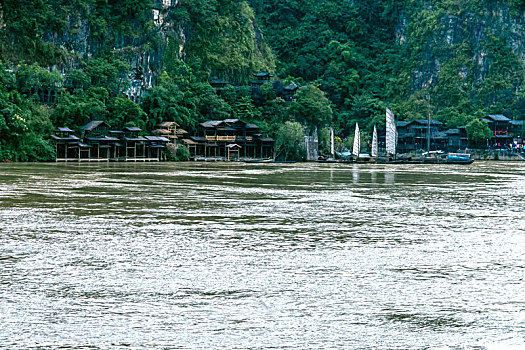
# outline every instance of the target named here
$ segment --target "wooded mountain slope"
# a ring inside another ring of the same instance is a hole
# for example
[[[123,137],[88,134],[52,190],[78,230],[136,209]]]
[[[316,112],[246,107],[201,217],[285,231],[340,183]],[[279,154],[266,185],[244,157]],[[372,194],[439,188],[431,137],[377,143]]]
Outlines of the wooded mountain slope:
[[[270,135],[276,136],[278,128],[287,121],[299,121],[310,130],[333,124],[340,136],[350,135],[356,120],[366,132],[376,123],[381,130],[385,107],[389,106],[400,120],[426,118],[428,112],[451,127],[469,124],[485,113],[501,113],[515,119],[524,119],[525,10],[523,1],[425,0],[352,0],[248,0],[120,0],[4,0],[0,5],[0,159],[28,160],[49,159],[53,151],[46,139],[54,126],[76,127],[91,119],[106,119],[114,126],[136,125],[149,130],[162,120],[175,120],[188,129],[203,120],[236,117],[261,124]],[[300,86],[295,102],[285,102],[271,86],[263,86],[261,96],[253,101],[248,85],[253,72],[269,69],[285,84],[293,80]],[[208,82],[214,76],[233,84],[218,95]]]

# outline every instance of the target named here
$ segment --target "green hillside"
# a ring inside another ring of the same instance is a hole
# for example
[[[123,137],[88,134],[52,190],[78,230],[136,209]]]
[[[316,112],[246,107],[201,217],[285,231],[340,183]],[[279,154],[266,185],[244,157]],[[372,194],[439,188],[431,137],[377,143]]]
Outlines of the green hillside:
[[[113,126],[135,125],[151,131],[162,120],[175,120],[188,130],[202,120],[234,117],[258,123],[269,136],[286,135],[286,121],[297,121],[310,130],[333,126],[340,137],[350,135],[357,120],[366,132],[376,123],[381,130],[385,107],[389,106],[399,119],[421,119],[430,113],[451,127],[471,125],[470,130],[485,127],[476,118],[487,113],[501,113],[513,119],[525,119],[525,96],[521,86],[524,79],[525,41],[524,2],[515,0],[499,1],[448,0],[444,1],[410,1],[252,0],[248,1],[202,0],[161,1],[145,0],[37,0],[5,0],[0,5],[0,160],[48,160],[54,152],[47,138],[55,126],[77,127],[92,119],[106,120]],[[278,83],[264,85],[255,100],[248,85],[253,73],[262,70],[276,74]],[[280,97],[279,88],[291,81],[299,85],[295,101],[289,103]],[[231,82],[219,95],[208,83],[213,77]],[[483,133],[472,132],[472,137],[483,138]]]

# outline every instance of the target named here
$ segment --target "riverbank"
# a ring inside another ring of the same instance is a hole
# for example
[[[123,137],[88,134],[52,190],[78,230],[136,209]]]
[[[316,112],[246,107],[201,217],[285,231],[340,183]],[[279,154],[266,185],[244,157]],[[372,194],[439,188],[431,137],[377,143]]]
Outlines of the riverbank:
[[[515,162],[520,162],[525,161],[525,154],[507,151],[505,150],[468,150],[467,153],[471,154],[472,159],[479,161],[492,161]],[[316,161],[280,161],[264,159],[245,159],[229,161],[224,158],[214,157],[208,158],[201,157],[194,159],[188,161],[190,162],[213,162],[236,163],[257,163],[261,164],[282,163],[344,163],[346,162],[328,161],[324,162]],[[61,161],[57,163],[106,163],[107,162],[114,163],[114,160],[91,160],[83,159],[79,161],[75,159],[68,162]],[[136,159],[128,160],[128,162],[159,162],[157,159],[145,159],[138,158]],[[407,158],[411,157],[415,159],[419,157],[419,155],[409,154],[403,154],[402,157]],[[2,159],[0,163],[20,163],[7,159]],[[176,163],[187,162],[187,161],[168,160],[161,162]],[[56,163],[58,162],[53,160],[47,160],[49,161],[33,162],[36,163]]]
[[[513,152],[505,150],[468,150],[474,160],[480,160],[503,161],[525,161],[525,155],[522,153]]]

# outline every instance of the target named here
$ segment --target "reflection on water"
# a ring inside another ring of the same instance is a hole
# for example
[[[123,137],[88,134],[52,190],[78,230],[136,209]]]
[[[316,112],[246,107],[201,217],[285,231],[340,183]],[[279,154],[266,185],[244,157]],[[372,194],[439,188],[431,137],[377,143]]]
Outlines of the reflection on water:
[[[467,166],[295,164],[260,165],[190,163],[182,164],[104,164],[98,165],[16,164],[0,165],[0,348],[70,347],[117,348],[337,348],[400,349],[443,348],[492,349],[525,347],[525,297],[524,226],[525,163],[477,163]]]

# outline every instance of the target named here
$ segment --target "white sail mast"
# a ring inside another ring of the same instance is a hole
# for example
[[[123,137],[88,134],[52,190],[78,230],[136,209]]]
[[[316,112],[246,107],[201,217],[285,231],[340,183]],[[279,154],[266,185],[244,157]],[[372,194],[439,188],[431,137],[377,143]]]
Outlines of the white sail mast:
[[[360,143],[361,145],[360,138],[360,133],[358,123],[356,123],[355,133],[353,146],[353,150],[352,154],[357,157],[359,156],[360,150]]]
[[[373,157],[377,157],[378,155],[378,140],[376,127],[374,124],[373,135],[371,152],[371,156]]]
[[[397,132],[395,122],[394,115],[390,109],[386,107],[386,151],[388,155],[392,156],[396,154],[397,136]]]
[[[332,158],[335,158],[335,151],[334,136],[334,132],[333,128],[330,128],[330,134],[331,148],[331,152]]]

